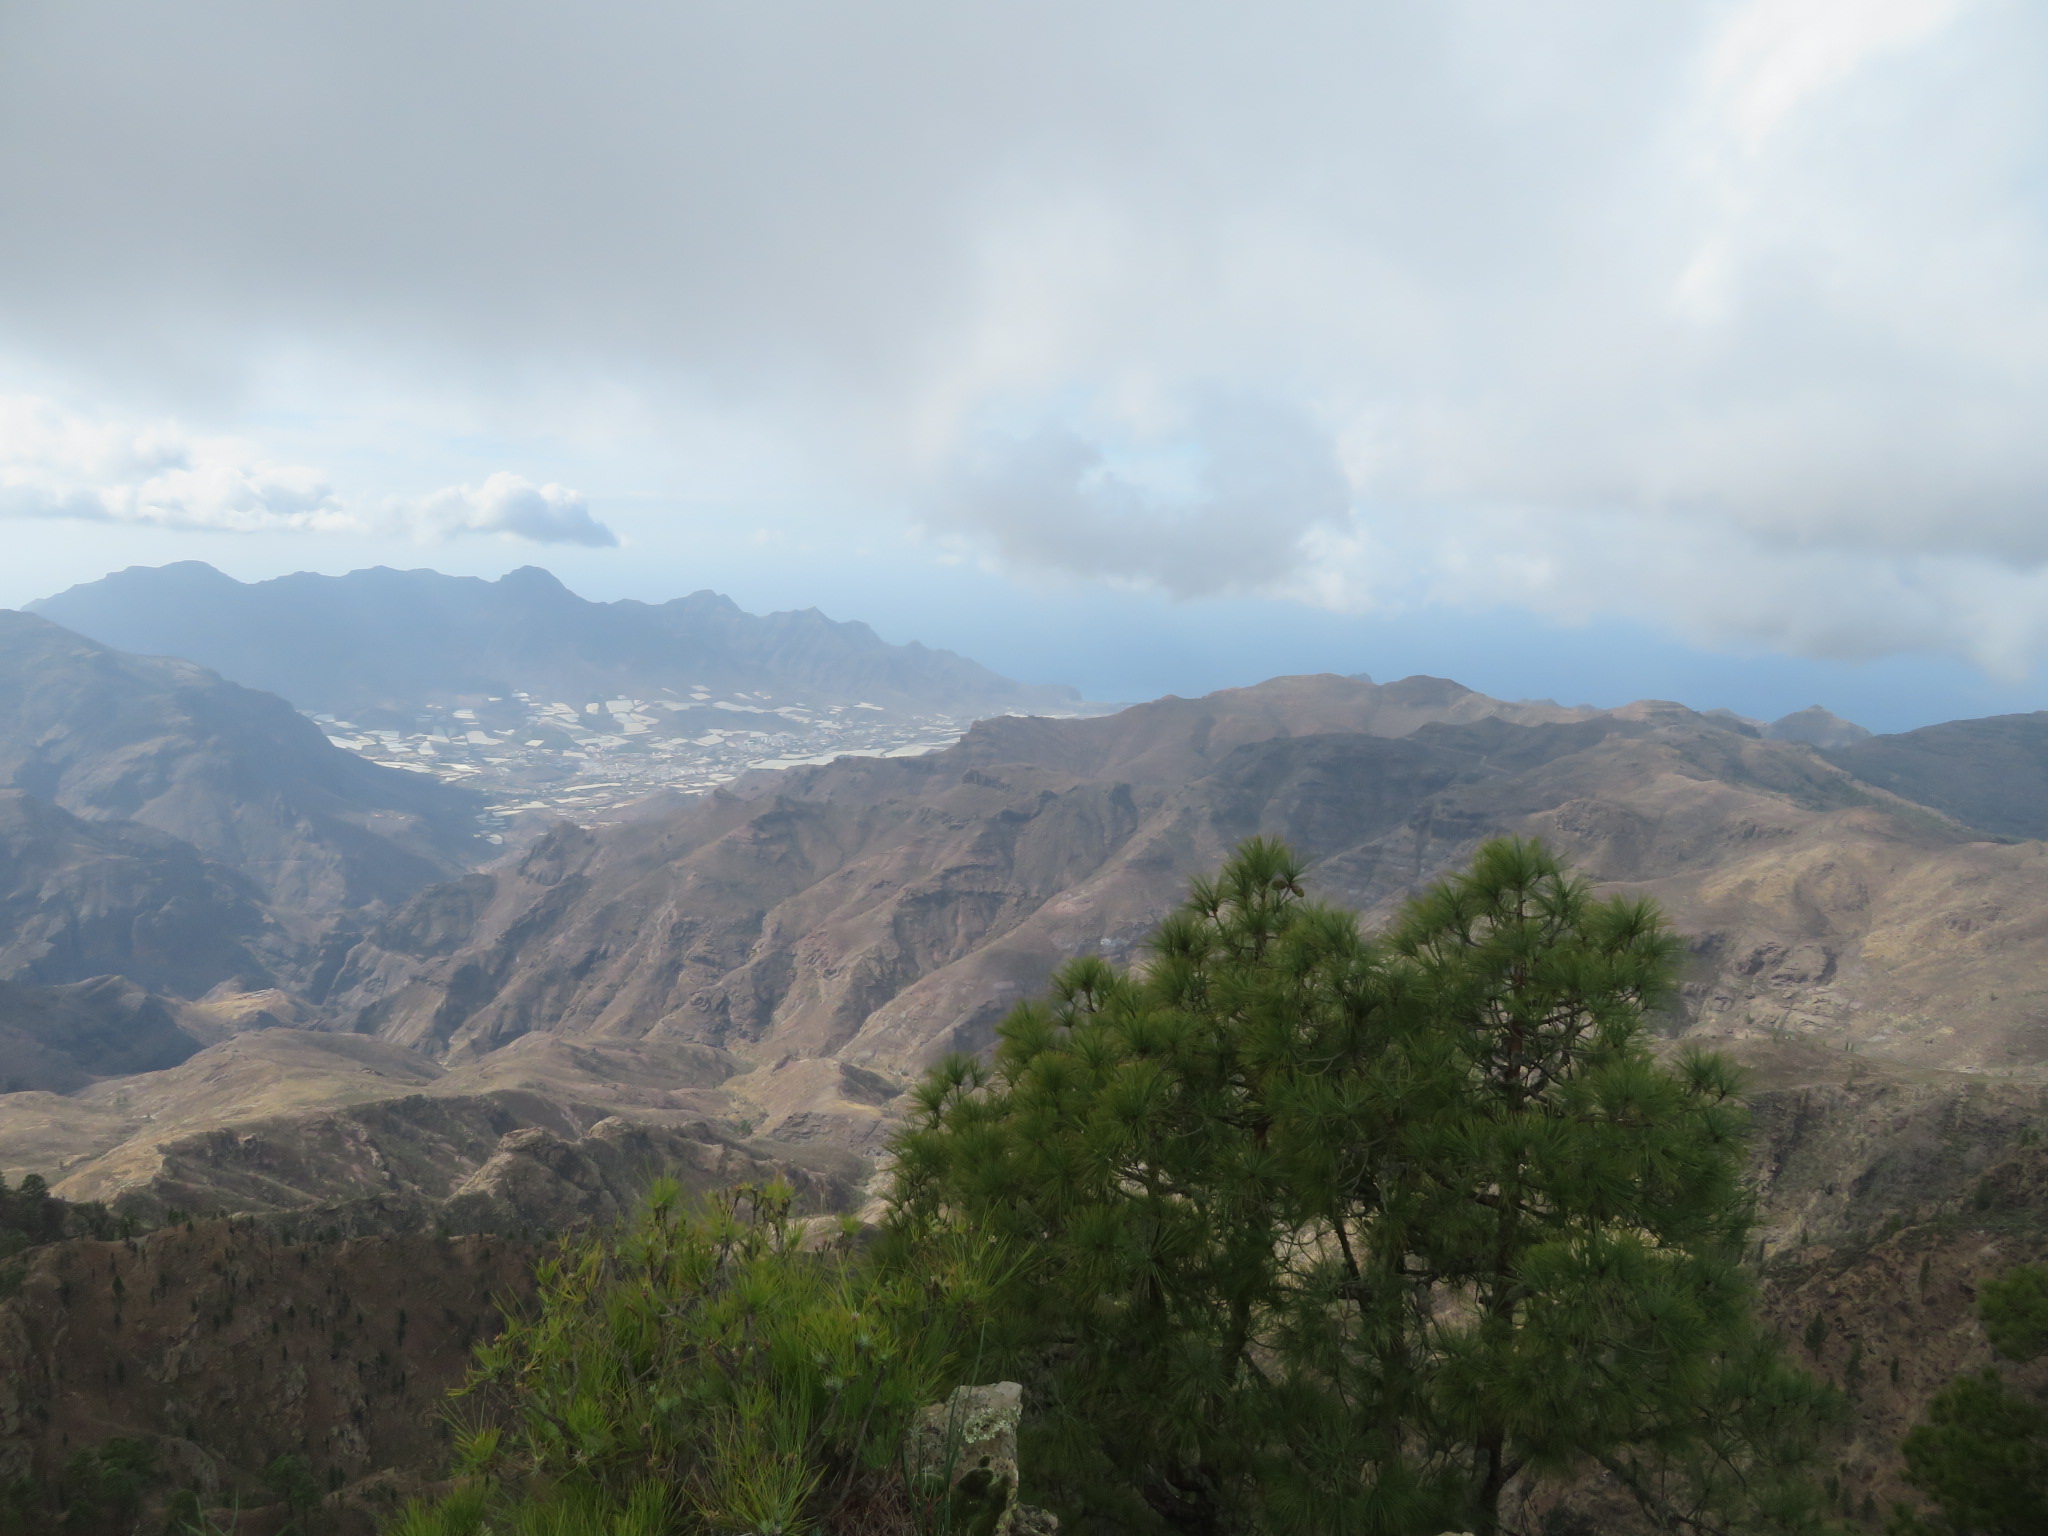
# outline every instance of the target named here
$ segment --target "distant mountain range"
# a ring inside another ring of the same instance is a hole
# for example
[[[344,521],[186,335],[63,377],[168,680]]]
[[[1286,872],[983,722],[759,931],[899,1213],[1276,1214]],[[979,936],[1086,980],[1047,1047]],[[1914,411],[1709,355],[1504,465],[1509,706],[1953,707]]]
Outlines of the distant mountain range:
[[[701,793],[756,768],[932,750],[953,741],[976,719],[1007,713],[1095,713],[1069,689],[1019,685],[953,653],[884,642],[863,624],[833,622],[814,610],[753,616],[710,591],[661,604],[585,602],[542,569],[524,568],[495,581],[378,568],[338,577],[302,574],[246,585],[196,561],[156,568],[131,568],[34,605],[38,613],[125,650],[186,657],[286,698],[321,724],[331,742],[382,766],[403,768],[484,794],[503,829],[532,835],[558,815],[590,823],[619,819],[652,795]]]
[[[495,581],[379,567],[337,576],[302,573],[245,585],[200,561],[131,568],[29,605],[33,612],[125,651],[190,659],[245,684],[279,694],[299,708],[376,725],[389,715],[411,719],[427,706],[455,707],[520,694],[577,704],[623,697],[688,699],[693,692],[761,694],[814,706],[872,704],[891,711],[985,714],[1069,706],[1079,699],[1071,688],[1020,685],[950,651],[885,643],[865,623],[832,621],[814,609],[752,616],[720,594],[704,591],[659,604],[586,601],[541,568],[523,567]]]

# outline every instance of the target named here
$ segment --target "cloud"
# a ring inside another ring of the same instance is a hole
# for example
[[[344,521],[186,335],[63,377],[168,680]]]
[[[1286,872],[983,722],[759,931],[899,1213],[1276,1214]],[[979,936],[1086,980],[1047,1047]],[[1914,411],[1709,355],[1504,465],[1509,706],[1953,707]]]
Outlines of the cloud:
[[[1338,611],[1396,613],[1432,606],[1469,610],[1515,607],[1570,626],[1621,617],[1714,649],[1858,661],[1906,650],[1960,655],[1999,681],[2023,682],[2048,646],[2048,568],[2015,566],[1974,556],[1895,552],[1850,546],[1786,547],[1724,522],[1694,518],[1655,523],[1631,516],[1595,513],[1566,518],[1520,509],[1496,508],[1424,517],[1385,508],[1361,517],[1352,532],[1311,534],[1303,567],[1285,586],[1292,597]]]
[[[594,519],[582,494],[555,483],[538,487],[514,474],[499,472],[476,487],[466,485],[445,489],[422,500],[413,515],[419,526],[445,537],[466,533],[499,533],[539,543],[574,544],[595,547],[614,547],[619,541],[613,531]]]
[[[1348,528],[1351,491],[1331,444],[1312,424],[1272,402],[1211,397],[1201,402],[1183,429],[1145,445],[1151,452],[1113,465],[1102,446],[1063,422],[1046,422],[1023,432],[983,430],[955,461],[929,523],[933,531],[988,540],[1005,562],[1041,570],[1155,585],[1180,598],[1257,591],[1291,575],[1306,557],[1305,541],[1313,531]]]
[[[275,530],[338,531],[359,529],[362,520],[345,508],[317,470],[267,461],[246,443],[224,438],[194,438],[166,424],[119,423],[64,413],[46,400],[0,397],[0,514],[12,518],[57,518],[227,532]]]
[[[1912,49],[1955,19],[1963,8],[1963,0],[1749,0],[1726,25],[1710,55],[1709,77],[1746,148],[1754,151],[1801,104],[1885,53]]]
[[[950,0],[768,0],[746,5],[365,0],[280,7],[249,0],[29,2],[0,10],[0,358],[82,389],[146,393],[186,420],[426,400],[415,428],[386,405],[384,456],[421,462],[449,441],[567,440],[659,485],[637,517],[695,498],[739,517],[803,500],[878,522],[899,510],[1002,565],[1195,593],[1255,589],[1345,605],[1497,600],[1555,614],[1637,613],[1706,643],[1860,655],[1934,646],[2009,668],[2048,642],[2020,613],[2048,561],[2048,227],[2038,192],[2048,141],[2048,10],[2007,0],[1450,0],[1426,6],[1154,0],[959,6]],[[73,476],[10,496],[88,516],[108,488],[135,487],[132,516],[303,526],[386,515],[309,473],[224,449],[207,478],[192,444],[188,468]],[[475,486],[410,503],[408,528],[603,541],[586,508],[542,485],[495,493],[481,464],[432,476]]]
[[[424,540],[494,533],[537,543],[616,545],[614,532],[595,520],[581,494],[560,485],[535,486],[514,474],[494,473],[479,486],[453,486],[418,499],[395,497],[344,499],[315,468],[273,462],[241,439],[192,436],[165,422],[142,425],[94,419],[64,412],[47,400],[0,396],[0,518],[69,520],[211,532],[397,533]]]

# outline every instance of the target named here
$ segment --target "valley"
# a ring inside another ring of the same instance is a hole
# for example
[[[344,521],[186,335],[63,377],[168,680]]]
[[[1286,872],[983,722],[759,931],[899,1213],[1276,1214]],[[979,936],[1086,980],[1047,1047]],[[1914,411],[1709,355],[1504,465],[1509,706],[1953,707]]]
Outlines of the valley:
[[[972,721],[947,715],[902,715],[869,703],[811,705],[784,703],[767,694],[715,699],[705,690],[681,699],[610,698],[583,702],[539,701],[525,695],[476,697],[466,706],[431,706],[399,727],[371,729],[324,713],[311,716],[332,744],[380,766],[423,773],[483,795],[486,837],[562,817],[598,825],[643,812],[650,797],[699,795],[751,772],[825,763],[839,756],[911,757],[952,744]]]

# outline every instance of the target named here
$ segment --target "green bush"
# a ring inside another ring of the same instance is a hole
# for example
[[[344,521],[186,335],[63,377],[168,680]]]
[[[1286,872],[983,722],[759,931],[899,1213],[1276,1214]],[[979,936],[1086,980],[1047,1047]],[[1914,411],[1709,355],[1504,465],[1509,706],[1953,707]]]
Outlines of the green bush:
[[[66,1463],[60,1480],[63,1506],[62,1524],[69,1529],[97,1530],[109,1526],[124,1526],[132,1521],[144,1497],[156,1480],[157,1452],[149,1442],[130,1438],[113,1438],[95,1447],[76,1452]]]
[[[2017,1267],[1984,1283],[1977,1306],[1989,1340],[1997,1351],[2011,1360],[2026,1363],[2048,1352],[2048,1266],[2032,1265]]]
[[[570,1242],[539,1270],[537,1295],[497,1339],[481,1345],[466,1393],[474,1411],[460,1438],[462,1487],[437,1505],[413,1504],[396,1527],[401,1536],[473,1536],[486,1530],[529,1536],[651,1536],[703,1532],[795,1533],[842,1524],[871,1506],[905,1505],[899,1450],[913,1414],[948,1391],[973,1353],[977,1322],[991,1285],[992,1251],[938,1236],[915,1272],[882,1273],[857,1258],[847,1230],[810,1252],[786,1186],[741,1187],[702,1211],[687,1210],[674,1184],[662,1184],[629,1230]]]

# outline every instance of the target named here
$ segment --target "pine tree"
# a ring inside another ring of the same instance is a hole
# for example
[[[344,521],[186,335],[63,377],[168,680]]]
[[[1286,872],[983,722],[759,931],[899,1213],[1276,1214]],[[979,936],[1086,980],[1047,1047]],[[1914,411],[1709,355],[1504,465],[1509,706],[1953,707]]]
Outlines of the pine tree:
[[[952,1224],[1001,1237],[1031,1259],[1001,1308],[1015,1324],[1007,1344],[1041,1404],[1028,1453],[1079,1516],[1139,1529],[1493,1533],[1509,1488],[1602,1465],[1660,1517],[1705,1529],[1799,1528],[1810,1516],[1793,1467],[1828,1403],[1754,1331],[1741,1255],[1750,1213],[1741,1178],[1744,1121],[1729,1068],[1704,1055],[1661,1067],[1648,1050],[1645,1017],[1670,988],[1676,947],[1646,903],[1596,900],[1537,845],[1504,840],[1409,907],[1384,943],[1366,941],[1352,916],[1305,900],[1300,864],[1280,845],[1254,840],[1164,924],[1137,973],[1085,958],[1060,973],[1050,1002],[1025,1004],[1004,1023],[993,1064],[947,1061],[920,1090],[919,1119],[898,1144],[892,1254],[914,1254],[919,1235]]]
[[[1895,1513],[1890,1529],[1900,1536],[2026,1536],[2048,1530],[2048,1407],[2008,1385],[1999,1371],[1989,1368],[1954,1378],[1930,1403],[1925,1420],[1908,1433],[1902,1446],[1908,1484],[1931,1499],[1939,1512],[1931,1519],[1902,1506]],[[2024,1364],[2048,1352],[2048,1266],[2022,1266],[1983,1283],[1977,1309],[1993,1347],[2003,1356]]]

